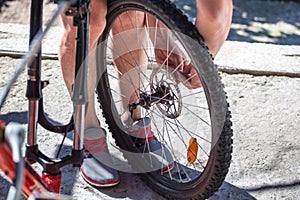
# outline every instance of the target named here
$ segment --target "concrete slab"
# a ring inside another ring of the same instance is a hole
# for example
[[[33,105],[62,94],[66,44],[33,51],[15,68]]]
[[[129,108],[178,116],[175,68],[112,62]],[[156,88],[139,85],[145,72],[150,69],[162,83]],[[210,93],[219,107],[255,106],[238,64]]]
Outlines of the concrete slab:
[[[231,41],[227,41],[222,48],[218,54],[215,59],[215,64],[220,65],[220,69],[227,69],[228,72],[232,71],[233,72],[242,73],[251,72],[257,75],[268,75],[274,73],[271,75],[293,75],[299,77],[300,73],[300,46],[296,45],[282,45],[259,43],[254,43]]]
[[[254,72],[268,75],[268,73],[273,73],[274,75],[289,74],[297,76],[300,76],[300,45],[283,45],[260,43],[254,43],[235,41],[226,41],[224,45],[218,54],[215,59],[215,64],[220,65],[220,69],[224,71],[239,73]],[[2,24],[0,26],[0,49],[3,53],[20,54],[27,51],[28,47],[28,37],[29,29],[28,25],[16,24]],[[57,56],[58,46],[62,32],[62,28],[58,26],[54,26],[47,35],[43,43],[42,49],[44,54],[48,55]]]

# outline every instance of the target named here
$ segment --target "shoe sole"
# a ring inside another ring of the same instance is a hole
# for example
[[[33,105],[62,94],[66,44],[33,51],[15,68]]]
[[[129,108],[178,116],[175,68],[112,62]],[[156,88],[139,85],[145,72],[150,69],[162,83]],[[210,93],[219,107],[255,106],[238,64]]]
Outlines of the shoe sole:
[[[81,175],[86,182],[93,186],[100,187],[111,187],[116,185],[119,184],[120,180],[119,179],[115,181],[108,181],[104,183],[100,183],[95,181],[91,179],[85,174],[81,168],[80,169]]]
[[[112,136],[112,135],[111,131],[110,134],[108,136],[108,140],[110,144],[111,145],[113,145],[111,146],[115,148],[119,150],[121,149],[116,145],[115,140]],[[172,170],[173,168],[174,170],[174,163],[172,163],[172,164],[162,169],[161,170],[162,173],[166,173]]]

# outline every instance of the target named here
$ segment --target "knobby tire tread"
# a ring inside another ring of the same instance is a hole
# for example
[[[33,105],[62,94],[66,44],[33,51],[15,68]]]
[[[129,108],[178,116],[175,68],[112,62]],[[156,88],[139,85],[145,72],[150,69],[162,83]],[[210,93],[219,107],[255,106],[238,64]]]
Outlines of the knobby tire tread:
[[[214,166],[211,166],[213,171],[203,187],[198,191],[199,188],[196,188],[188,199],[206,199],[213,195],[219,188],[225,179],[231,162],[232,144],[233,143],[232,138],[233,132],[231,128],[232,124],[231,119],[231,114],[228,110],[229,105],[221,101],[226,100],[225,92],[224,94],[224,99],[220,100],[220,104],[224,106],[227,111],[225,123],[221,134],[213,150],[218,158],[217,162],[214,162]],[[202,37],[192,23],[188,21],[187,17],[183,14],[181,10],[177,9],[175,5],[169,1],[165,0],[129,0],[124,4],[136,4],[145,8],[145,11],[149,11],[154,10],[174,25],[173,30],[180,32],[188,36],[198,42],[207,52],[210,55]],[[113,135],[120,134],[118,128],[111,126],[110,119],[111,121],[110,113],[108,108],[110,104],[101,94],[103,91],[105,86],[97,86],[98,100],[100,102],[100,106],[103,111],[103,115]],[[213,63],[207,72],[211,76],[208,84],[217,84],[219,88],[217,92],[223,92],[224,88],[223,84],[220,83],[220,78],[216,67]],[[154,190],[163,196],[169,199],[177,199],[168,191],[163,191],[166,190],[149,181],[149,174],[143,174],[142,179]],[[109,10],[113,5],[122,3],[122,0],[107,0],[108,8],[108,17],[111,11]],[[117,145],[121,147],[124,145],[121,140],[115,137]]]

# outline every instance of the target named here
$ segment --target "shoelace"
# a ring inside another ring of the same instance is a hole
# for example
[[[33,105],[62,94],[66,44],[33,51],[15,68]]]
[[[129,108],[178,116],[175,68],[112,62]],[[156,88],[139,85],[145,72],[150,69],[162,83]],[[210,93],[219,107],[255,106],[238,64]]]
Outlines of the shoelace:
[[[88,151],[88,156],[89,156],[98,152],[103,151],[108,151],[107,143],[106,142],[106,138],[99,138],[101,139],[90,140],[86,140],[84,141],[85,149],[86,150]]]

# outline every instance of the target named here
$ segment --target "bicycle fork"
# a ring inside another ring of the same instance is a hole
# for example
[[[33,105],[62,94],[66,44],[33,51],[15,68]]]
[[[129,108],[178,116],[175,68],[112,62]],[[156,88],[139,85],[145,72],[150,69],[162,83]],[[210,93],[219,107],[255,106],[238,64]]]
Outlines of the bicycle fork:
[[[74,135],[72,154],[60,159],[51,159],[39,151],[37,141],[37,125],[39,123],[48,130],[57,130],[57,132],[65,130],[68,131],[70,126],[62,127],[64,128],[54,126],[45,120],[42,102],[42,95],[43,83],[41,80],[41,49],[36,56],[32,64],[28,68],[28,78],[26,96],[28,99],[28,130],[26,150],[26,159],[32,162],[37,162],[43,166],[43,173],[42,177],[44,181],[48,186],[51,192],[59,193],[61,180],[61,168],[66,165],[71,164],[75,166],[80,166],[83,159],[84,122],[86,111],[86,107],[88,102],[87,85],[88,49],[89,51],[89,32],[90,4],[89,0],[77,0],[65,13],[65,14],[74,18],[74,24],[77,28],[76,50],[75,79],[73,87],[73,91],[72,100],[74,109],[72,125],[74,125]],[[42,27],[42,19],[43,1],[39,0],[31,0],[30,36],[30,44],[37,33]]]

